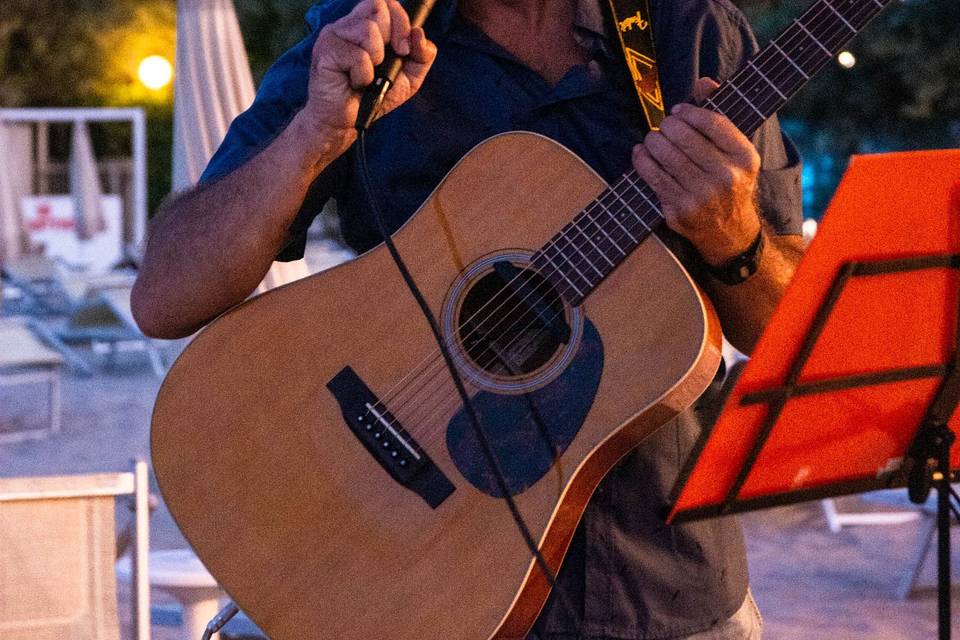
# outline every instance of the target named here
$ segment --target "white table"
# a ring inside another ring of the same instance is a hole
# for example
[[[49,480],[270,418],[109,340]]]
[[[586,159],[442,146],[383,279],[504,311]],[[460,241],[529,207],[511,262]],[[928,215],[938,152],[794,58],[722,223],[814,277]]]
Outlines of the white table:
[[[223,593],[216,581],[190,549],[156,551],[149,553],[149,569],[150,585],[169,594],[183,606],[183,620],[184,640],[200,640],[208,623],[218,612]],[[129,579],[130,571],[129,559],[123,558],[117,564],[118,577]],[[221,637],[216,633],[215,638]]]

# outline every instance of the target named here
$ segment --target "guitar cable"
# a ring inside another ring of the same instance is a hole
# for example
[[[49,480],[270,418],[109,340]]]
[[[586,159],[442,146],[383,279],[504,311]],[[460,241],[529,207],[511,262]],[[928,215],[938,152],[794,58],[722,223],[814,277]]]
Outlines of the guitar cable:
[[[356,128],[358,134],[356,148],[358,161],[357,166],[370,209],[373,214],[379,232],[405,283],[416,301],[429,325],[464,407],[467,411],[473,429],[488,467],[493,473],[496,484],[525,543],[533,556],[534,560],[569,616],[574,620],[573,607],[563,589],[556,589],[556,575],[542,555],[507,485],[504,474],[486,434],[481,425],[480,417],[466,389],[433,313],[409,271],[387,229],[373,192],[367,161],[365,144],[367,127],[358,121]],[[543,436],[549,433],[535,409],[531,414]],[[557,460],[557,448],[548,442],[556,464]],[[533,629],[529,632],[540,638],[540,634]],[[528,398],[529,405],[534,406],[532,400]]]

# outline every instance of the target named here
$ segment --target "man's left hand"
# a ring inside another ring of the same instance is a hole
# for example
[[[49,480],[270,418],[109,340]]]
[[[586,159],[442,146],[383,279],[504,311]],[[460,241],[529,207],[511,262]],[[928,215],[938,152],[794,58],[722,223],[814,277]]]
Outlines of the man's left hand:
[[[760,158],[752,142],[724,115],[689,104],[679,104],[662,122],[660,131],[649,132],[643,143],[633,149],[633,164],[638,173],[658,195],[668,227],[692,242],[706,262],[716,266],[746,250],[760,231],[761,225],[755,197]],[[694,96],[700,103],[719,86],[710,78],[701,78],[695,83]]]

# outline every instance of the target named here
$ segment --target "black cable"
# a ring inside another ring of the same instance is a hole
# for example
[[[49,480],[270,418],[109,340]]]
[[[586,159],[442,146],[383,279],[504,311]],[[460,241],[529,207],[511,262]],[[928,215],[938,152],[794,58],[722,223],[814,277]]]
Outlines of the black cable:
[[[386,228],[380,211],[373,194],[366,158],[365,139],[366,129],[358,126],[357,152],[359,171],[368,202],[380,233],[400,273],[428,323],[449,371],[457,391],[470,418],[471,423],[485,459],[494,476],[498,489],[507,505],[520,533],[552,590],[557,593],[564,606],[569,612],[573,610],[565,593],[561,590],[556,590],[556,576],[543,557],[508,488],[503,472],[487,437],[481,426],[479,416],[467,392],[431,309],[417,286]]]
[[[240,610],[235,603],[231,601],[218,612],[215,617],[209,621],[200,640],[210,640],[213,634],[221,630]]]

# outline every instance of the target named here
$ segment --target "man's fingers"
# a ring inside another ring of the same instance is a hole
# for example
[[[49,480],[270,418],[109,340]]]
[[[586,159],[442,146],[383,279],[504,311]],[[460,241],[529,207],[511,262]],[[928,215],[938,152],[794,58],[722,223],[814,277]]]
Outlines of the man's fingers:
[[[699,192],[706,181],[703,171],[675,144],[661,132],[653,131],[646,136],[643,146],[666,173],[670,175],[677,184],[686,191],[693,193]]]
[[[335,36],[325,43],[329,54],[319,61],[320,65],[333,71],[346,74],[351,87],[356,90],[360,90],[374,81],[374,64],[368,51],[361,47]]]
[[[380,33],[380,37],[381,43],[385,42],[389,42],[391,33],[391,13],[386,0],[363,0],[342,20],[348,23],[362,21],[369,21],[375,23]]]
[[[394,86],[388,94],[388,100],[395,98],[394,94],[405,96],[412,94],[419,90],[437,55],[437,48],[432,42],[428,40],[421,28],[413,28],[411,32],[410,39],[411,47],[410,54],[404,58],[400,73]]]
[[[711,173],[718,167],[723,165],[727,162],[725,157],[716,146],[701,133],[679,117],[669,116],[661,124],[661,133],[677,146],[695,164],[706,173]]]
[[[687,198],[687,193],[657,162],[643,144],[634,146],[632,158],[634,167],[642,179],[653,188],[659,198],[663,202],[671,202],[676,203]]]
[[[679,104],[670,113],[684,121],[703,135],[722,151],[732,157],[742,168],[755,171],[759,168],[759,157],[751,141],[726,117],[712,111],[687,104]]]
[[[702,105],[707,99],[720,85],[710,77],[701,77],[694,81],[692,92],[694,101],[699,105]]]
[[[389,40],[394,51],[400,56],[406,56],[411,52],[410,39],[410,34],[411,28],[408,14],[397,0],[389,0],[387,6],[389,11],[391,32],[390,30]]]
[[[384,42],[377,24],[369,20],[335,22],[332,27],[333,34],[341,40],[366,50],[374,64],[378,64],[383,61],[385,54]]]

